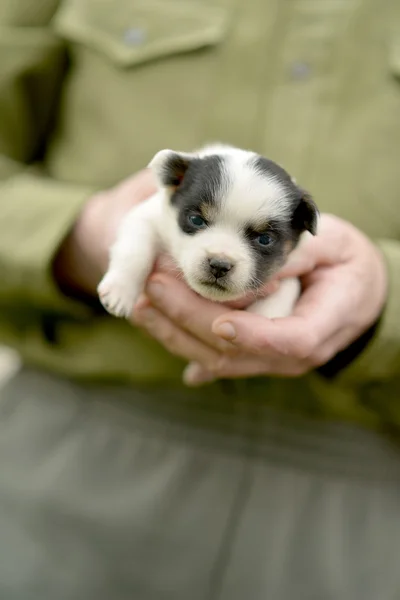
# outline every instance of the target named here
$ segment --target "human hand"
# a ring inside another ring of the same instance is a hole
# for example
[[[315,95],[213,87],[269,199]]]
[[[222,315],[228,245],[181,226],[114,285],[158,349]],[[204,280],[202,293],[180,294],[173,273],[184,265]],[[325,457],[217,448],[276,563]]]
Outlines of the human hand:
[[[321,215],[318,236],[305,240],[292,255],[279,277],[299,276],[302,280],[303,291],[292,315],[288,318],[271,320],[242,311],[230,310],[226,307],[211,303],[191,292],[183,283],[163,274],[153,276],[147,289],[151,307],[143,302],[135,319],[168,349],[191,363],[185,374],[187,384],[200,384],[215,378],[231,378],[264,375],[299,376],[325,363],[355,340],[375,322],[381,313],[387,296],[387,275],[383,257],[373,243],[361,232],[349,223],[331,215]],[[156,294],[153,289],[155,283],[162,286]]]
[[[133,206],[147,199],[156,191],[156,185],[150,169],[145,169],[123,181],[111,189],[97,193],[87,201],[72,230],[63,243],[55,259],[53,267],[55,277],[61,289],[70,295],[81,294],[95,296],[97,285],[107,267],[110,247],[114,241],[121,219]]]

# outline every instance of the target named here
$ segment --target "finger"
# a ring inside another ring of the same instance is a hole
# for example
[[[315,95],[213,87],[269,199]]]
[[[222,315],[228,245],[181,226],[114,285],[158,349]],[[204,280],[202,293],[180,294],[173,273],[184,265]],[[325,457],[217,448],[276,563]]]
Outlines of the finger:
[[[269,281],[257,290],[251,292],[239,299],[235,301],[220,303],[219,306],[225,306],[229,308],[240,309],[247,307],[258,299],[263,298],[275,292],[279,289],[279,283],[278,279],[273,281]],[[153,269],[152,273],[161,272],[169,274],[178,279],[183,279],[183,273],[172,259],[167,255],[160,255],[157,259]]]
[[[256,355],[263,355],[272,356],[277,354],[283,357],[294,357],[300,359],[305,357],[314,350],[315,345],[313,332],[305,326],[304,319],[297,317],[292,317],[276,320],[270,320],[252,313],[242,312],[235,312],[230,315],[228,321],[225,317],[215,321],[212,328],[215,334],[229,340],[241,350]]]
[[[287,357],[261,358],[252,356],[234,358],[228,361],[221,358],[212,372],[199,363],[190,363],[184,372],[184,380],[187,385],[197,386],[209,383],[219,378],[238,378],[251,377],[263,375],[293,377],[300,376],[315,368],[325,364],[349,344],[349,329],[345,329],[332,337],[319,349],[317,354],[308,360],[293,360]]]
[[[199,296],[189,289],[185,283],[165,274],[160,273],[152,276],[146,289],[146,293],[153,305],[171,321],[197,339],[219,351],[236,351],[232,345],[214,334],[211,330],[211,326],[214,320],[220,316],[229,312],[228,308],[220,304],[214,303]]]
[[[347,285],[342,287],[336,284],[336,278],[330,273],[328,277],[314,278],[312,285],[305,289],[290,317],[272,320],[246,312],[237,311],[217,318],[212,327],[213,332],[237,345],[239,349],[255,354],[277,354],[299,360],[308,359],[324,343],[347,324],[349,308],[349,300],[346,294]]]
[[[157,191],[157,184],[153,173],[151,169],[146,168],[119,182],[114,188],[115,191],[127,197],[132,204],[132,198],[134,203],[147,198]]]
[[[216,377],[215,374],[210,371],[200,363],[196,362],[192,362],[184,369],[183,376],[183,380],[185,384],[191,387],[194,387],[215,381]]]
[[[172,354],[188,361],[197,361],[209,368],[211,368],[217,364],[220,356],[215,350],[207,346],[177,326],[160,312],[153,308],[145,308],[142,310],[138,309],[135,315],[135,324],[142,327],[155,339],[159,342]]]
[[[166,254],[162,254],[157,257],[154,267],[154,272],[160,272],[169,273],[177,277],[182,277],[182,272],[179,268],[174,260],[170,256]]]
[[[240,357],[228,360],[221,357],[213,373],[199,363],[191,363],[185,370],[184,380],[187,385],[194,386],[199,386],[209,383],[218,378],[239,378],[266,375],[293,377],[300,376],[315,368],[325,364],[350,343],[351,328],[345,328],[333,336],[318,349],[318,353],[307,360],[292,360],[287,357],[266,359],[252,356]]]
[[[294,361],[283,358],[279,360],[266,360],[263,358],[251,356],[245,357],[236,357],[228,360],[220,359],[219,366],[215,368],[211,371],[199,363],[191,363],[185,370],[184,380],[187,385],[194,386],[199,386],[217,379],[234,379],[261,376],[276,376],[295,377],[303,374],[310,368],[299,361]]]
[[[319,266],[323,266],[336,265],[345,262],[349,259],[351,252],[351,248],[349,230],[350,226],[341,222],[339,228],[337,223],[338,219],[329,215],[325,215],[320,231],[316,236],[306,235],[301,241],[294,251],[290,254],[285,264],[277,275],[278,280],[289,277],[300,277],[310,272]]]
[[[216,372],[212,372],[200,363],[193,362],[188,365],[184,372],[183,379],[186,384],[191,387],[195,387],[210,383],[220,378],[229,379],[235,378],[233,379],[255,376],[261,373],[264,373],[266,369],[266,365],[263,363],[255,361],[253,356],[253,361],[249,364],[244,360],[235,361],[233,364],[221,369],[217,369]]]
[[[352,306],[357,298],[358,287],[354,285],[352,274],[348,272],[347,267],[337,267],[333,268],[320,268],[303,278],[303,290],[293,310],[293,316],[303,318],[306,323],[317,330],[319,344],[328,339],[348,324]]]
[[[310,367],[315,368],[326,364],[338,354],[347,348],[355,341],[354,332],[352,327],[345,327],[330,338],[316,350],[315,354],[310,356],[309,361]]]
[[[151,303],[149,299],[145,294],[141,294],[134,307],[133,316],[134,314],[134,319],[136,318],[136,314],[140,313],[146,309],[151,307]]]
[[[249,306],[257,300],[265,297],[276,292],[279,288],[279,281],[277,280],[268,282],[255,292],[248,293],[247,295],[240,299],[235,301],[224,303],[224,305],[230,308],[238,310],[247,308]]]

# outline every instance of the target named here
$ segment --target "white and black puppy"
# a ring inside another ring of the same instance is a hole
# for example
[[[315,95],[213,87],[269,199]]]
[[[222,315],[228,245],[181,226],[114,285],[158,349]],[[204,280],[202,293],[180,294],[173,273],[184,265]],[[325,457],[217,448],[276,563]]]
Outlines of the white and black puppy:
[[[192,154],[165,150],[158,152],[149,165],[154,172],[159,186],[158,192],[146,201],[132,209],[123,220],[115,242],[110,251],[109,267],[98,287],[99,296],[104,307],[112,314],[123,318],[130,315],[159,254],[169,254],[191,288],[203,297],[220,302],[232,301],[260,288],[282,267],[291,251],[295,248],[304,232],[316,233],[318,210],[310,195],[300,188],[285,170],[270,160],[254,153],[224,145],[212,145]],[[286,279],[275,293],[264,299],[255,301],[247,310],[270,318],[285,317],[291,313],[300,291],[298,279]]]

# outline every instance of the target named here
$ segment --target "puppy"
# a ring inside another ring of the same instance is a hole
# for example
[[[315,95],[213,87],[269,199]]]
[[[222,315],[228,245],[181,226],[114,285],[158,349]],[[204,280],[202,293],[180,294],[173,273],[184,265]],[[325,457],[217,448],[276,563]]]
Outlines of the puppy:
[[[123,220],[115,242],[110,251],[109,267],[98,287],[100,300],[108,312],[119,317],[129,317],[159,254],[166,253],[170,255],[183,275],[186,282],[195,292],[210,300],[224,302],[238,299],[251,291],[255,293],[283,266],[290,252],[295,248],[304,232],[317,233],[318,210],[310,195],[299,187],[285,170],[270,160],[254,153],[225,145],[211,145],[195,153],[184,153],[165,149],[157,153],[150,163],[158,184],[158,191],[146,201],[132,209]],[[291,314],[300,292],[300,284],[297,278],[283,280],[276,293],[253,303],[247,310],[269,318],[285,317]]]

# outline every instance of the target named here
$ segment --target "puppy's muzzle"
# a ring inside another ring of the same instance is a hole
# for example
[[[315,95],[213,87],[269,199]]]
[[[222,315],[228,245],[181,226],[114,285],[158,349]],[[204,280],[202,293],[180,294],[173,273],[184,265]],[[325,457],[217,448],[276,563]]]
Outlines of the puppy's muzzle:
[[[210,272],[217,280],[223,277],[232,270],[234,266],[233,262],[221,257],[212,257],[208,259]]]

